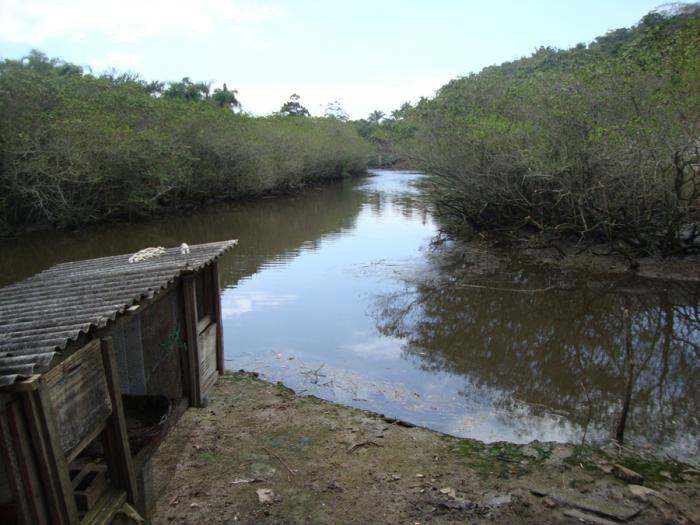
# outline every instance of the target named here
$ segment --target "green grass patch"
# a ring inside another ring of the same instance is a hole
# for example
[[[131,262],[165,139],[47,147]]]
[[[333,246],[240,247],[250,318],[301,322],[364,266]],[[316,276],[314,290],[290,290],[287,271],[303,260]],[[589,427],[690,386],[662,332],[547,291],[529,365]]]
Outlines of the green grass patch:
[[[607,460],[608,456],[603,452],[598,449],[584,445],[580,445],[573,447],[571,455],[563,458],[562,462],[567,465],[583,467],[586,470],[592,472],[601,472],[597,465],[603,460]]]
[[[548,457],[546,452],[543,448],[537,449],[537,458],[524,453],[524,447],[513,443],[501,442],[488,445],[475,440],[462,440],[454,450],[464,459],[467,464],[483,477],[495,476],[502,479],[508,479],[512,477],[519,477],[530,472],[528,466],[541,463]]]
[[[274,386],[277,391],[277,395],[285,399],[289,399],[293,398],[297,395],[294,390],[286,386],[280,382],[277,382]]]
[[[218,380],[226,382],[240,382],[249,381],[250,378],[246,375],[238,373],[234,373],[230,374],[221,375]]]
[[[642,475],[644,479],[645,483],[652,482],[659,482],[668,481],[669,477],[662,475],[661,472],[667,473],[673,481],[680,482],[684,480],[682,475],[687,466],[679,463],[662,461],[631,456],[622,459],[617,463],[632,470]]]

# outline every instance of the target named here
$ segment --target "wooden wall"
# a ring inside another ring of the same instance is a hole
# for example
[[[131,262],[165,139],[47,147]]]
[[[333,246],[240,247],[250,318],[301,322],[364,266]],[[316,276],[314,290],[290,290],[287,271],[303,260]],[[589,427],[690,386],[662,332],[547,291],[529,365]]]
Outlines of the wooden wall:
[[[176,402],[184,395],[183,378],[183,363],[185,359],[184,324],[179,281],[126,315],[121,317],[113,324],[98,332],[99,337],[111,336],[113,340],[120,385],[122,393],[164,395]]]

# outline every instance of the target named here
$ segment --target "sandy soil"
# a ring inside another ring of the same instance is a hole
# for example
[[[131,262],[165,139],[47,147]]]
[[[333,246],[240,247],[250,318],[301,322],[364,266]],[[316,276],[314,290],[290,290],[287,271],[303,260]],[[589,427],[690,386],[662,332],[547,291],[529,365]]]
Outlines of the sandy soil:
[[[625,520],[630,524],[673,523],[700,523],[700,471],[685,464],[662,463],[627,452],[538,443],[522,446],[505,443],[487,445],[471,440],[459,439],[389,421],[377,415],[336,405],[313,397],[302,397],[281,386],[265,383],[249,375],[238,373],[222,377],[214,389],[208,408],[188,410],[170,432],[154,458],[154,478],[158,499],[153,524],[247,523],[264,524],[317,523],[321,524],[535,523],[613,523]],[[616,478],[611,470],[614,464],[627,465],[645,477],[641,488]]]

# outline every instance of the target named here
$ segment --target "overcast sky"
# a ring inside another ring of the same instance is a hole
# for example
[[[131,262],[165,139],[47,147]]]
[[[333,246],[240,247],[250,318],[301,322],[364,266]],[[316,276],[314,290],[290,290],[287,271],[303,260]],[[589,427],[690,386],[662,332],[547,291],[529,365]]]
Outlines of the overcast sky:
[[[233,0],[106,0],[0,0],[0,58],[20,58],[34,47],[53,57],[91,67],[96,74],[110,67],[138,73],[146,80],[178,80],[185,76],[238,89],[244,110],[261,115],[276,111],[292,92],[300,94],[302,103],[314,114],[323,114],[323,105],[337,98],[352,118],[366,117],[374,108],[387,112],[422,96],[430,96],[446,81],[493,64],[527,55],[542,44],[566,49],[580,42],[587,42],[609,30],[632,25],[662,2],[642,0],[504,0],[499,1],[439,0],[346,0],[342,1],[282,0],[237,1]]]

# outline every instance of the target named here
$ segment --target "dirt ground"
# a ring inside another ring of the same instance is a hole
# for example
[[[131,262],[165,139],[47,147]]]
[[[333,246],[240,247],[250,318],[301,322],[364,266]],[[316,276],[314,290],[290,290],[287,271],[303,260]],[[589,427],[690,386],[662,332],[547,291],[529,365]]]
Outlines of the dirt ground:
[[[254,524],[338,524],[559,523],[700,523],[700,471],[688,465],[658,461],[619,449],[606,450],[536,442],[523,446],[506,443],[487,445],[476,441],[454,438],[311,397],[302,397],[279,385],[265,383],[248,374],[236,373],[219,378],[206,409],[189,409],[170,431],[154,458],[154,482],[158,499],[153,524],[249,523]],[[645,478],[632,484],[617,478],[632,476],[616,464],[628,467]]]

